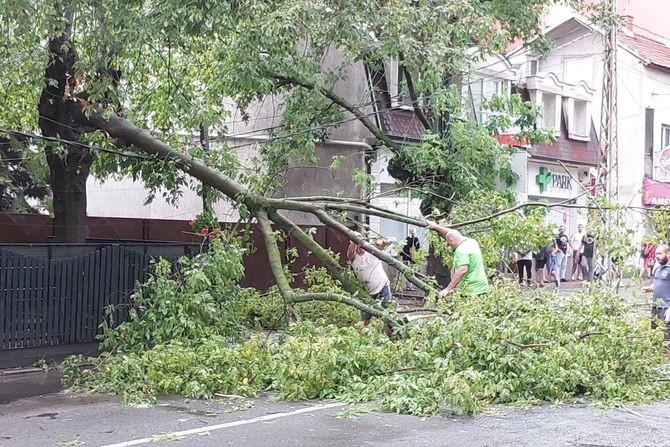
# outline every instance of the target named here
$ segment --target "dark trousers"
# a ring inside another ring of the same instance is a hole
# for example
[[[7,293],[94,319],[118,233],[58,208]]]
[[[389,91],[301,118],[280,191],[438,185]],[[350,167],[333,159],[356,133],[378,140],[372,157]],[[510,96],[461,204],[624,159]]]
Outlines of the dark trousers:
[[[656,330],[659,320],[661,325],[665,327],[664,337],[666,341],[670,340],[670,324],[665,324],[665,313],[668,308],[662,307],[652,306],[651,311],[652,320],[651,321],[651,328]]]
[[[526,270],[526,280],[529,285],[531,283],[532,275],[531,271],[532,267],[532,260],[517,260],[517,267],[519,278],[519,284],[523,283],[524,269]]]

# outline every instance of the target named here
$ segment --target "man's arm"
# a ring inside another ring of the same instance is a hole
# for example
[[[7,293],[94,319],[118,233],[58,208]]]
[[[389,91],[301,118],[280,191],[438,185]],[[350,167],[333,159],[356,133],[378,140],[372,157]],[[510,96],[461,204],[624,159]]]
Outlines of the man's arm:
[[[352,241],[351,240],[347,249],[347,258],[349,262],[353,262],[354,258],[355,258],[358,245],[356,244]]]
[[[456,288],[468,271],[468,265],[462,265],[455,270],[451,280],[447,287],[438,293],[438,298],[442,298]]]
[[[434,222],[430,221],[428,221],[428,223],[426,227],[428,230],[432,230],[436,232],[442,236],[445,240],[450,230],[448,228],[441,226]]]
[[[644,292],[652,292],[654,289],[655,283],[655,279],[653,276],[650,278],[650,282],[649,285],[641,287]]]
[[[391,241],[384,238],[380,238],[375,241],[375,247],[380,250],[385,250],[391,243]]]

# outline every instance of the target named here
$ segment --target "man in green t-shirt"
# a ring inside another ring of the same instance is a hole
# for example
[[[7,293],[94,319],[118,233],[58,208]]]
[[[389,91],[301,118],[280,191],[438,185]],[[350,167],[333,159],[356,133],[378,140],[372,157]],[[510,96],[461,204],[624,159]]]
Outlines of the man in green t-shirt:
[[[450,282],[446,288],[439,292],[438,297],[442,298],[452,291],[462,282],[467,290],[477,295],[485,294],[489,292],[489,287],[484,264],[480,248],[477,242],[473,239],[465,237],[456,230],[443,227],[433,222],[428,222],[427,229],[435,231],[443,237],[448,245],[454,250],[454,263],[453,267],[454,271]]]

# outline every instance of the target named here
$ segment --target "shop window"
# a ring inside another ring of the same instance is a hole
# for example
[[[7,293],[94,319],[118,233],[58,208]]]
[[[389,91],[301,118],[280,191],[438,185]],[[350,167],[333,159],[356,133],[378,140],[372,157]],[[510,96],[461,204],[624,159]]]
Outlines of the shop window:
[[[662,144],[662,148],[666,148],[666,147],[670,146],[670,125],[663,125],[662,128],[662,133],[661,138]]]

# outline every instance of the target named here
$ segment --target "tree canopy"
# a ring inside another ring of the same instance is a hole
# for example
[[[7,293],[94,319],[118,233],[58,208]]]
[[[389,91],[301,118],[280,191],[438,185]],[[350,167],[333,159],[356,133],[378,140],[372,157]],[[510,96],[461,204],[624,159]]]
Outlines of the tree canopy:
[[[461,118],[461,81],[477,61],[499,52],[516,39],[527,39],[538,34],[541,14],[554,0],[326,1],[298,0],[238,0],[230,2],[160,2],[89,0],[70,2],[54,0],[4,0],[0,16],[6,44],[0,49],[3,103],[0,119],[2,128],[33,133],[56,140],[34,139],[45,152],[52,174],[57,237],[78,239],[86,232],[66,232],[66,226],[86,226],[80,209],[85,206],[85,179],[91,170],[100,177],[118,174],[141,178],[153,191],[162,186],[175,190],[186,181],[186,175],[169,167],[171,160],[158,160],[128,154],[143,150],[77,119],[80,111],[117,115],[148,131],[155,138],[177,149],[205,124],[214,135],[226,136],[225,117],[231,113],[229,98],[242,113],[269,94],[281,98],[281,122],[267,131],[272,138],[259,149],[262,172],[274,173],[286,168],[289,157],[313,160],[314,146],[345,120],[360,120],[384,147],[396,154],[390,169],[399,180],[419,187],[413,191],[426,200],[425,211],[445,201],[432,200],[440,196],[462,198],[474,187],[494,188],[501,164],[496,162],[505,151],[490,138],[491,130]],[[335,93],[352,65],[364,63],[376,71],[389,59],[398,59],[416,114],[427,130],[423,142],[410,148],[390,139],[374,120],[371,100],[359,105]],[[213,152],[189,151],[230,177],[264,192],[282,185],[256,181],[236,161],[234,149],[221,142]],[[335,63],[324,64],[326,56],[336,52]],[[518,102],[517,112],[528,106]],[[505,181],[514,180],[505,172]]]

